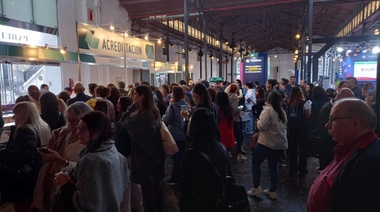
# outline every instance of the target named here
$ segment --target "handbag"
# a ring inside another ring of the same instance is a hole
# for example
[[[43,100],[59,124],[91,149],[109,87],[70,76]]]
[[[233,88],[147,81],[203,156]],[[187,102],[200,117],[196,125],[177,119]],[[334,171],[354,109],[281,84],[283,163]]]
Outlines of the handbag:
[[[213,163],[209,156],[205,153],[201,151],[196,150],[214,169],[214,170],[219,177],[223,183],[223,192],[218,199],[215,206],[215,211],[222,212],[250,212],[250,207],[248,199],[247,192],[244,186],[237,184],[232,176],[226,176],[224,180],[220,173]]]
[[[163,147],[165,151],[165,153],[169,155],[173,155],[179,151],[178,147],[168,128],[167,127],[164,122],[161,122],[160,130],[162,142],[163,143]]]
[[[30,169],[29,165],[25,165],[26,169],[22,168],[13,168],[9,166],[2,165],[0,169],[0,184],[1,202],[13,202],[19,199],[24,187],[28,186],[28,185],[32,179],[32,177],[30,172],[31,168]]]
[[[254,148],[256,147],[259,136],[259,132],[257,132],[253,134],[251,138],[251,147]]]

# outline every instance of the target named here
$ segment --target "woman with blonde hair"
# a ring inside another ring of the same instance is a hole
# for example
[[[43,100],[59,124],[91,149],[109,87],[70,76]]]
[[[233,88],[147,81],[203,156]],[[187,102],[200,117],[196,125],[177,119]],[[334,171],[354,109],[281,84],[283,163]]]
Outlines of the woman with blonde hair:
[[[130,89],[127,96],[133,98],[134,94],[135,96],[136,91],[136,87],[134,87],[130,88]]]
[[[38,110],[35,104],[30,102],[20,102],[14,106],[13,110],[14,114],[15,126],[11,127],[10,136],[6,148],[0,150],[0,162],[3,166],[0,171],[0,187],[2,191],[2,201],[14,202],[15,211],[31,211],[31,206],[33,195],[33,191],[36,184],[38,173],[44,161],[38,153],[37,148],[46,145],[50,137],[50,128],[41,118]],[[17,170],[17,173],[10,171],[12,170]]]

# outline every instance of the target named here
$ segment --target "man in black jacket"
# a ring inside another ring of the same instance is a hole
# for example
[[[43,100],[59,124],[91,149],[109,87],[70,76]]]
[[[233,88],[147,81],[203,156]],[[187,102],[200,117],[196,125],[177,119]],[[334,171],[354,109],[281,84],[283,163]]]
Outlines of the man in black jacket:
[[[356,98],[364,100],[363,97],[361,90],[357,87],[357,79],[354,77],[349,77],[347,78],[346,78],[344,86],[345,87],[349,88],[354,94]]]
[[[68,106],[78,101],[82,101],[85,102],[92,98],[84,93],[85,89],[85,88],[81,82],[77,82],[74,86],[74,91],[76,95],[74,98],[68,100]]]

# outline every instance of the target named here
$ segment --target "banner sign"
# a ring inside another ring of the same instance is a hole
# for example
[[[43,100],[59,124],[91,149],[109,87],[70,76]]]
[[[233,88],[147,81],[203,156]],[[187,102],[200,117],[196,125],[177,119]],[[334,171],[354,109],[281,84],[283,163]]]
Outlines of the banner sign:
[[[122,65],[118,59],[124,60],[128,58],[131,59],[153,61],[155,52],[154,45],[152,42],[144,41],[146,40],[130,37],[125,37],[124,34],[116,33],[100,28],[95,27],[81,24],[78,24],[78,31],[79,49],[80,55],[88,55],[83,57],[84,60],[81,59],[82,62],[86,62],[95,61],[96,64],[112,64],[117,66],[124,65],[124,61]],[[107,60],[101,59],[102,63],[100,63],[99,57],[108,58],[118,58],[114,60],[111,59]]]
[[[2,25],[0,25],[0,42],[9,43],[20,44],[24,44],[34,46],[45,46],[46,43],[49,47],[56,47],[58,46],[57,35],[56,35],[29,30],[13,27]]]

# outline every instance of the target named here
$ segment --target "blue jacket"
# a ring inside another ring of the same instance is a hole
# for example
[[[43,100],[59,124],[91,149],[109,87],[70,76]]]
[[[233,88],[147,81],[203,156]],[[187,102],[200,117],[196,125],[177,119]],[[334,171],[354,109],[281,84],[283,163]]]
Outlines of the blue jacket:
[[[174,102],[170,105],[168,107],[165,114],[162,118],[164,122],[168,127],[169,130],[173,137],[176,141],[182,141],[186,140],[186,135],[184,131],[184,120],[181,116],[181,105],[188,107],[186,101],[183,99],[177,102]]]

